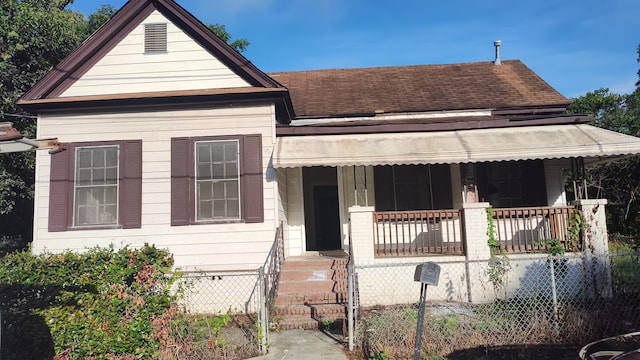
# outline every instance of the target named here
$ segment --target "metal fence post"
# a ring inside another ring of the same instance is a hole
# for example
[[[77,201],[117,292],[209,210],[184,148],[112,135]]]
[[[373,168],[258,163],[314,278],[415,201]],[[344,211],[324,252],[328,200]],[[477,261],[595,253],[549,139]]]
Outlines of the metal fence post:
[[[267,351],[268,335],[268,316],[267,311],[268,307],[266,303],[268,299],[266,292],[265,281],[266,280],[265,276],[264,267],[260,267],[258,270],[259,296],[260,327],[260,342],[259,344],[260,350],[264,355]]]
[[[554,256],[550,256],[549,259],[550,268],[552,297],[553,306],[554,318],[557,322],[558,318],[558,308],[557,291],[556,284],[555,269],[555,265]]]

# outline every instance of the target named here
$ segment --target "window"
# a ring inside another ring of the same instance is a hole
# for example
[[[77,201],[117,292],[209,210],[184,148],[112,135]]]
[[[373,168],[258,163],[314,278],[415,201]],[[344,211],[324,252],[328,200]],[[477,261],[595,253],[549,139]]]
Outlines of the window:
[[[224,136],[189,138],[173,138],[171,149],[171,222],[173,226],[228,222],[241,222],[252,223],[264,221],[262,156],[261,135]]]
[[[220,219],[240,219],[240,187],[239,164],[239,148],[237,140],[227,140],[225,141],[212,141],[196,142],[196,196],[196,221]]]
[[[492,206],[500,208],[511,207],[534,206],[547,206],[545,175],[543,161],[539,160],[532,160],[530,161],[521,161],[481,163],[477,165],[478,189],[480,200],[489,202]]]
[[[415,210],[448,209],[452,208],[451,183],[449,165],[395,165],[391,166],[374,166],[374,172],[376,211],[396,211]]]
[[[75,162],[74,201],[74,226],[105,225],[117,224],[118,214],[118,157],[119,147],[115,145],[102,147],[76,147]]]
[[[144,24],[144,50],[145,54],[152,53],[167,53],[167,23],[153,23],[151,24]]]
[[[141,228],[142,151],[142,142],[138,140],[122,141],[87,143],[71,143],[65,145],[65,151],[51,155],[49,207],[49,231],[58,231],[112,228]]]

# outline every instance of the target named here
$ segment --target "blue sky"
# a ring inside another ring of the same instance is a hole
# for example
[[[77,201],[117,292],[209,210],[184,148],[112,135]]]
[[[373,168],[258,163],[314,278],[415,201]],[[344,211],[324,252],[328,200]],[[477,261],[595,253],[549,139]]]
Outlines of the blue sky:
[[[604,86],[617,93],[631,93],[638,78],[637,48],[640,43],[640,0],[634,0],[401,0],[176,0],[204,23],[223,23],[234,38],[246,38],[251,44],[244,55],[264,72],[318,69],[493,61],[494,55],[493,40],[502,40],[501,59],[520,59],[566,97],[576,97]],[[76,0],[70,8],[89,14],[104,3],[120,8],[127,0]]]

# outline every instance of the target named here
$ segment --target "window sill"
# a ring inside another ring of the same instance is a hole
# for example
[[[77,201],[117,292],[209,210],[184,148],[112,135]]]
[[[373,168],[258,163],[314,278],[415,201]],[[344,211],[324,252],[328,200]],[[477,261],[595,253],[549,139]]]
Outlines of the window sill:
[[[228,219],[224,220],[212,220],[198,221],[190,223],[190,225],[205,225],[226,224],[241,224],[246,222],[242,219]]]
[[[123,229],[123,226],[118,224],[114,224],[116,225],[107,225],[99,226],[99,225],[71,227],[68,228],[67,231],[74,231],[95,230],[108,230],[119,229]]]

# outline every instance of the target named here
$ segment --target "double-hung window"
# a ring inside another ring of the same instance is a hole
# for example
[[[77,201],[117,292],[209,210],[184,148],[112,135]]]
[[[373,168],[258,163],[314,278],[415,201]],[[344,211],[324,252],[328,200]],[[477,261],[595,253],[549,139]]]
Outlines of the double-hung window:
[[[196,221],[219,220],[223,219],[232,220],[239,220],[241,207],[240,196],[240,185],[239,140],[228,140],[200,141],[195,144],[196,204]]]
[[[66,143],[64,151],[51,155],[49,202],[49,231],[58,231],[127,228],[141,228],[142,176],[142,141],[136,140],[85,143]]]
[[[81,226],[110,225],[117,224],[118,216],[118,169],[119,145],[86,147],[78,147],[75,151],[74,209],[73,225],[77,227]]]
[[[171,222],[173,226],[236,222],[255,223],[264,221],[264,208],[262,146],[260,134],[246,135],[173,138],[171,142]]]

